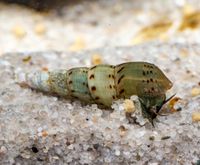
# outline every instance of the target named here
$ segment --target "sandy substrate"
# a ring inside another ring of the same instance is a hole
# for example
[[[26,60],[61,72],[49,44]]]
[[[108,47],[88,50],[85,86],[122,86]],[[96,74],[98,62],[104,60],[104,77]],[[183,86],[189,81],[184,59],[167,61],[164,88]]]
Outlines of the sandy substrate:
[[[200,31],[198,27],[200,23],[199,14],[200,5],[198,0],[132,0],[128,1],[120,0],[96,0],[94,1],[82,1],[73,5],[69,5],[62,8],[61,10],[45,12],[40,13],[22,6],[0,4],[0,54],[7,52],[32,51],[45,51],[49,50],[66,51],[76,51],[107,46],[131,46],[139,43],[143,43],[149,40],[174,41],[181,43],[194,42],[200,43]],[[184,21],[185,15],[190,15],[194,13],[198,16],[194,18],[190,18],[190,26],[181,31],[178,29]],[[149,33],[141,34],[141,30],[146,27],[151,29]],[[155,30],[152,30],[152,25],[155,25]]]
[[[169,44],[150,43],[134,47],[108,48],[97,49],[89,51],[77,53],[62,52],[43,52],[29,53],[31,52],[6,54],[0,58],[0,160],[0,164],[108,164],[194,164],[200,160],[200,122],[195,121],[191,115],[200,111],[200,88],[199,84],[200,66],[200,45],[196,44],[177,44],[173,43]],[[21,72],[32,72],[43,69],[58,69],[62,68],[67,69],[78,66],[91,66],[92,56],[97,53],[101,56],[103,63],[116,64],[129,61],[146,61],[151,62],[160,67],[174,84],[172,89],[168,91],[167,96],[174,94],[182,99],[175,106],[182,110],[165,116],[159,116],[154,128],[148,123],[143,126],[129,123],[124,113],[123,105],[120,101],[113,104],[114,111],[107,111],[98,108],[95,104],[91,105],[84,105],[77,101],[66,100],[21,87],[15,83],[15,74]]]

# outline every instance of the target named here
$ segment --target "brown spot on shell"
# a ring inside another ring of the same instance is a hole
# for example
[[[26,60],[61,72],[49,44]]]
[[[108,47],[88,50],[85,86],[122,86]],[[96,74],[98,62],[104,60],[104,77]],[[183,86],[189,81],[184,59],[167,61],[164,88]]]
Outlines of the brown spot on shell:
[[[95,85],[94,87],[93,85],[91,88],[92,91],[95,91],[96,89]]]
[[[72,71],[71,71],[67,74],[71,75],[72,73]]]
[[[118,73],[120,73],[124,68],[125,67],[121,67],[117,72]]]
[[[112,89],[112,85],[109,85],[109,88]]]
[[[109,74],[109,78],[111,78],[111,76],[114,80],[114,75]]]
[[[94,78],[94,74],[90,75],[89,79],[90,79]]]
[[[119,84],[124,77],[124,75],[123,75],[119,78],[118,83]]]
[[[72,84],[72,81],[70,79],[69,84]]]
[[[149,65],[146,66],[149,68],[153,68],[153,66]]]
[[[111,97],[114,99],[116,99],[116,97],[114,96]]]
[[[97,95],[97,97],[95,97],[95,100],[99,100],[100,99]]]
[[[91,70],[97,67],[98,66],[94,66],[90,68]]]
[[[123,90],[122,88],[119,93],[121,94],[125,92],[124,88]]]

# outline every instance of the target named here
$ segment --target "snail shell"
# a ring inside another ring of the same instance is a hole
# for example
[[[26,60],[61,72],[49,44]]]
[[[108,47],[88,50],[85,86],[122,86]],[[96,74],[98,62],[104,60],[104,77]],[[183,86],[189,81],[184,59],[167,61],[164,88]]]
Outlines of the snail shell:
[[[20,84],[25,84],[31,88],[50,93],[55,93],[60,96],[68,98],[76,98],[89,103],[96,103],[107,107],[111,106],[113,101],[121,98],[126,99],[133,95],[136,95],[140,98],[143,105],[144,113],[148,117],[149,113],[152,119],[151,111],[152,107],[158,109],[153,113],[157,114],[162,106],[166,101],[165,93],[172,87],[172,83],[164,74],[158,67],[153,64],[145,62],[128,62],[116,66],[110,65],[97,65],[90,68],[84,67],[73,68],[68,70],[60,70],[45,72],[45,71],[33,73],[26,73],[20,76],[21,78],[19,81]]]

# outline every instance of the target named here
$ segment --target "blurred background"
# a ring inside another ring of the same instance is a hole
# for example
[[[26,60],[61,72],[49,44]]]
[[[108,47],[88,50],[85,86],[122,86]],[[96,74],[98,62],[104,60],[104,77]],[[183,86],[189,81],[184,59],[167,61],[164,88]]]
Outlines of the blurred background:
[[[200,43],[200,5],[199,0],[114,0],[55,0],[0,0],[0,55],[7,52],[42,51],[48,50],[67,51],[80,51],[80,50],[97,48],[107,46],[129,46],[151,41],[170,42],[177,42],[182,43],[187,42],[196,43]]]

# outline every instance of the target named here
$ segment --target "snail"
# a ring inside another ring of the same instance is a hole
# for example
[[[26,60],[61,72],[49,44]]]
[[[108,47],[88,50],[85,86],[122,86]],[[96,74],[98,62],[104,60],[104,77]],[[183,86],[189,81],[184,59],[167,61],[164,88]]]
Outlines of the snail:
[[[75,98],[88,103],[94,103],[108,107],[110,107],[115,100],[123,98],[124,99],[129,98],[133,95],[137,95],[139,98],[141,104],[143,117],[148,118],[152,124],[153,119],[158,115],[160,110],[164,104],[170,100],[174,95],[167,99],[166,98],[166,91],[172,87],[172,83],[164,74],[158,67],[153,64],[145,62],[127,62],[115,66],[111,65],[97,65],[90,68],[84,67],[79,67],[66,70],[44,71],[32,73],[27,73],[23,74],[20,84],[25,84],[32,88],[45,92],[52,93],[68,98]]]

